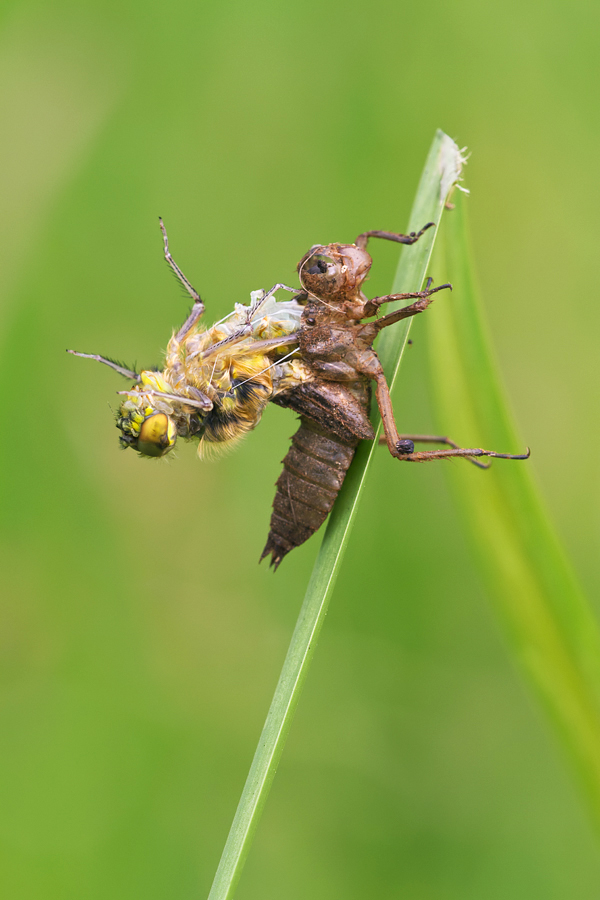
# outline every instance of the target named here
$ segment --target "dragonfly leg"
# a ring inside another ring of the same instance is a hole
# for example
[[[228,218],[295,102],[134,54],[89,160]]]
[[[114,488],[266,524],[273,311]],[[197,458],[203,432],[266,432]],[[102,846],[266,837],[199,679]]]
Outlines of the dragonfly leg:
[[[439,436],[412,435],[402,435],[397,443],[395,456],[399,459],[414,462],[423,462],[436,459],[459,458],[465,458],[482,468],[489,468],[489,465],[478,463],[475,457],[487,457],[517,460],[523,460],[530,457],[530,448],[523,454],[510,454],[500,453],[479,448],[461,448],[447,438]],[[421,442],[438,442],[450,445],[453,449],[419,452],[414,451],[414,441]]]
[[[487,457],[522,460],[529,458],[530,452],[528,447],[526,454],[505,454],[478,448],[461,448],[445,436],[417,435],[399,435],[395,421],[389,388],[380,362],[375,352],[371,351],[362,355],[357,370],[371,378],[376,382],[375,394],[382,420],[385,435],[379,442],[385,442],[392,456],[400,460],[414,462],[425,462],[430,460],[460,457],[476,461],[472,458]],[[414,452],[414,441],[429,443],[441,443],[449,445],[452,449],[420,452]]]
[[[181,283],[193,299],[194,303],[189,315],[181,327],[176,334],[176,340],[180,342],[203,314],[205,307],[200,295],[193,286],[176,263],[170,253],[167,233],[162,218],[158,217],[163,238],[165,259],[177,278]]]
[[[426,310],[435,298],[433,295],[442,290],[448,288],[452,291],[452,286],[447,283],[434,288],[429,288],[433,279],[428,279],[427,285],[424,291],[411,294],[388,295],[384,297],[376,298],[370,302],[370,306],[376,311],[378,307],[384,303],[399,299],[416,297],[420,298],[415,303],[395,311],[379,319],[373,323],[377,331],[404,319],[414,316]]]
[[[67,352],[73,355],[83,358],[88,358],[102,363],[110,367],[124,377],[132,380],[138,382],[140,381],[140,376],[135,371],[130,370],[114,361],[96,354],[89,354],[68,349]]]
[[[403,452],[397,448],[401,440],[395,422],[392,403],[385,375],[379,359],[374,350],[368,350],[363,353],[357,361],[356,370],[374,380],[376,384],[375,391],[376,399],[382,420],[385,435],[384,440],[391,454],[397,457]]]
[[[454,442],[446,436],[415,434],[399,434],[400,442],[403,446],[404,451],[412,453],[414,450],[414,443],[438,443],[446,445],[456,450],[460,449],[459,445]],[[491,464],[485,464],[470,456],[465,458],[474,465],[480,468],[485,469],[489,468]],[[382,436],[378,439],[380,444],[386,444],[386,438]]]
[[[407,235],[392,232],[375,230],[362,233],[355,240],[355,245],[361,249],[366,249],[367,244],[369,239],[373,237],[384,239],[405,244],[413,244],[422,236],[425,231],[432,227],[435,227],[435,223],[429,222],[418,232],[413,232]]]

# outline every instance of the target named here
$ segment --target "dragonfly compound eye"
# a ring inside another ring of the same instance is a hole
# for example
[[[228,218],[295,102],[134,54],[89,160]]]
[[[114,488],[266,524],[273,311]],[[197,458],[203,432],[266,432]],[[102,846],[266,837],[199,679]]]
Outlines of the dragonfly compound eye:
[[[139,435],[135,449],[144,456],[162,457],[172,449],[176,443],[177,433],[174,422],[165,413],[156,413],[147,417],[141,425]]]

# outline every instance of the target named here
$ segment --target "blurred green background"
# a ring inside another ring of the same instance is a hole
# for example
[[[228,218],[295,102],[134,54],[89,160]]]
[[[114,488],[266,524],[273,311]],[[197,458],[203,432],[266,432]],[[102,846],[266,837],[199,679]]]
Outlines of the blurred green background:
[[[295,279],[295,263],[313,242],[350,241],[363,229],[403,229],[434,129],[441,127],[473,152],[465,175],[477,263],[495,346],[522,434],[558,529],[588,592],[597,598],[599,510],[596,246],[598,242],[599,5],[589,2],[345,2],[67,2],[4,2],[0,12],[1,352],[4,431],[0,507],[3,594],[0,806],[2,895],[12,900],[197,898],[207,894],[264,719],[320,538],[289,556],[276,574],[256,564],[267,534],[274,485],[295,421],[291,413],[273,407],[235,455],[201,464],[187,444],[170,460],[155,464],[120,451],[111,410],[124,383],[106,368],[65,355],[66,346],[153,365],[189,306],[162,261],[158,214],[164,216],[175,258],[206,300],[208,320],[217,320],[257,288]],[[598,897],[600,862],[584,809],[546,723],[511,665],[446,485],[443,465],[400,468],[383,450],[372,471],[311,675],[237,895],[242,900],[269,898],[458,900]],[[435,430],[427,387],[426,317],[416,323],[394,400],[401,430]],[[398,257],[395,246],[375,246],[371,295],[388,291]]]

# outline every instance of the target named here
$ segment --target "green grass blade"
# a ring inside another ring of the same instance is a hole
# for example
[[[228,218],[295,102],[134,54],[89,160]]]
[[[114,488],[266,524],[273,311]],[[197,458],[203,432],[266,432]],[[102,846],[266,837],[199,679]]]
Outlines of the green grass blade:
[[[370,462],[378,443],[374,441],[360,445],[331,515],[260,739],[209,896],[209,900],[227,900],[232,897],[281,755],[294,712],[323,621],[347,543]],[[458,148],[450,138],[438,130],[431,147],[412,209],[408,231],[417,231],[430,220],[436,223],[415,245],[404,248],[393,287],[394,292],[419,290],[426,275],[446,196],[460,174],[461,160]],[[383,334],[378,350],[390,383],[395,379],[412,320],[408,319]],[[375,411],[372,420],[379,434],[379,419]]]
[[[483,472],[462,461],[452,462],[449,473],[491,592],[504,625],[510,647],[526,677],[538,695],[559,732],[584,788],[596,822],[600,826],[600,641],[597,625],[550,523],[534,481],[532,461],[516,462],[495,460],[489,472]],[[499,380],[477,300],[465,219],[465,198],[457,196],[455,209],[444,219],[432,265],[436,277],[453,282],[454,290],[447,303],[437,303],[433,314],[427,316],[432,371],[441,430],[463,445],[513,453],[524,452],[524,442],[517,438]]]

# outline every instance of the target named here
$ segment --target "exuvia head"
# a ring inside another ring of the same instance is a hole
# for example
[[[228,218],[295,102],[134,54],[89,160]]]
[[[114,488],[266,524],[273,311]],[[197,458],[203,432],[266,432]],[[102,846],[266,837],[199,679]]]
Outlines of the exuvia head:
[[[320,297],[328,296],[332,299],[352,299],[359,293],[373,261],[367,251],[355,245],[329,244],[331,245],[314,245],[300,261],[298,265],[299,278],[304,288],[310,293]]]

